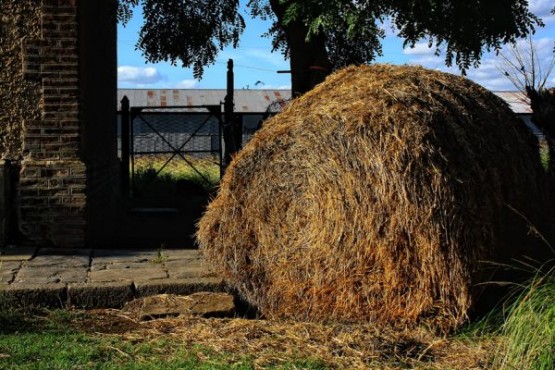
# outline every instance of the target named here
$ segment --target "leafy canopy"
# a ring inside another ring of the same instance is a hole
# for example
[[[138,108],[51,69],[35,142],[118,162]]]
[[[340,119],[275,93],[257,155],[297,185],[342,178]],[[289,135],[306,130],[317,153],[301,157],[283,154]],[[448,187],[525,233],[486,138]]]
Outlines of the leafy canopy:
[[[308,27],[308,33],[296,36],[308,39],[322,33],[326,38],[326,50],[333,68],[339,68],[349,64],[369,63],[382,53],[381,40],[385,36],[384,19],[388,18],[404,40],[404,45],[410,47],[422,40],[428,40],[429,46],[445,52],[445,62],[448,66],[455,64],[463,71],[479,64],[484,50],[499,50],[503,44],[512,42],[533,32],[535,27],[543,25],[540,19],[528,11],[528,0],[483,1],[477,0],[249,0],[247,5],[252,15],[275,20],[268,33],[273,39],[273,48],[289,56],[288,37],[284,30],[289,22],[301,22]],[[119,0],[118,19],[124,23],[129,19],[134,6],[143,5],[144,23],[137,46],[149,62],[168,61],[175,65],[179,61],[186,67],[193,67],[195,77],[200,78],[203,72],[203,67],[214,63],[219,50],[229,45],[237,46],[246,23],[239,12],[239,0]]]
[[[142,51],[147,61],[153,63],[163,61],[169,62],[176,65],[179,60],[184,67],[192,67],[196,78],[201,78],[203,71],[203,67],[214,63],[219,50],[230,44],[236,47],[245,26],[244,20],[239,13],[239,0],[120,0],[118,10],[118,20],[124,24],[131,18],[133,6],[142,5],[144,22],[140,32],[137,48]]]

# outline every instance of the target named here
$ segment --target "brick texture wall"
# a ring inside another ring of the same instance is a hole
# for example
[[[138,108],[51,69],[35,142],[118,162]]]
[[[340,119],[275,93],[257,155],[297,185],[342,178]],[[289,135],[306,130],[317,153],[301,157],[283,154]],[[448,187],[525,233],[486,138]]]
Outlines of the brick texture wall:
[[[39,83],[40,99],[40,117],[25,121],[23,133],[23,150],[24,158],[21,163],[19,194],[20,230],[28,244],[48,244],[60,246],[82,246],[85,240],[86,168],[80,157],[79,91],[78,86],[79,74],[77,0],[42,0],[41,5],[39,38],[27,38],[23,41],[22,72],[26,81],[35,81]]]
[[[20,244],[78,247],[109,242],[114,226],[119,196],[119,168],[116,151],[115,113],[116,87],[116,0],[2,0],[2,12],[0,18],[0,158],[20,167],[19,176],[14,176],[16,196],[11,203],[17,211],[16,222],[10,222],[17,230]],[[0,214],[8,214],[0,209]]]

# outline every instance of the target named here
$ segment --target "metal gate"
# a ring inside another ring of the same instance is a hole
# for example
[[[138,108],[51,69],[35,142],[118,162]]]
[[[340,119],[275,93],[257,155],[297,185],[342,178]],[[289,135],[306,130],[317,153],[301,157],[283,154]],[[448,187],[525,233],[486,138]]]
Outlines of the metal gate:
[[[132,198],[166,199],[168,203],[174,197],[193,196],[204,189],[209,189],[219,182],[223,169],[222,158],[223,141],[222,132],[222,109],[220,105],[148,107],[132,107],[127,109],[127,118],[125,103],[122,101],[121,152],[123,172],[123,188],[127,188]]]

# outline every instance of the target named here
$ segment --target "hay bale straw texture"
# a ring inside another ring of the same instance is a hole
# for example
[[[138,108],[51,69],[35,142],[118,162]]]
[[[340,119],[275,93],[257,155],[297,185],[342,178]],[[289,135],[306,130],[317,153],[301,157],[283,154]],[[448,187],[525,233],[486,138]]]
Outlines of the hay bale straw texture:
[[[536,140],[502,100],[478,85],[464,78],[416,67],[375,65],[348,68],[335,73],[312,91],[294,101],[282,112],[268,121],[231,163],[222,181],[219,192],[200,221],[197,237],[206,257],[220,273],[268,318],[290,318],[304,320],[356,321],[407,325],[426,322],[442,330],[450,330],[464,322],[476,296],[475,284],[487,279],[480,261],[504,261],[519,254],[529,230],[518,222],[524,215],[531,222],[540,222],[545,201],[544,172],[540,163]]]

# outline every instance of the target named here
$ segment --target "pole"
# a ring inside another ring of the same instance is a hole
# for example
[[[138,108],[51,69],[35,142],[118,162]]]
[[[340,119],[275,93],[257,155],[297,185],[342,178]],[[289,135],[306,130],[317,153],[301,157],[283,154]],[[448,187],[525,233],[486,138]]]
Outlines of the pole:
[[[121,187],[123,196],[129,196],[130,184],[129,178],[130,176],[129,168],[130,164],[129,159],[130,161],[130,103],[128,98],[125,95],[121,101]]]
[[[223,132],[225,149],[224,152],[224,167],[227,167],[231,161],[232,156],[238,149],[236,143],[234,131],[234,81],[233,60],[229,59],[227,67],[227,93],[224,102],[224,128]]]

